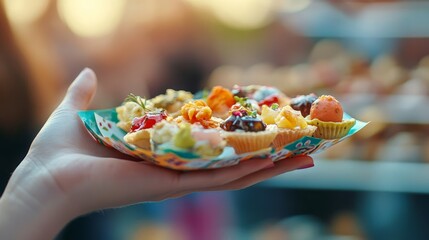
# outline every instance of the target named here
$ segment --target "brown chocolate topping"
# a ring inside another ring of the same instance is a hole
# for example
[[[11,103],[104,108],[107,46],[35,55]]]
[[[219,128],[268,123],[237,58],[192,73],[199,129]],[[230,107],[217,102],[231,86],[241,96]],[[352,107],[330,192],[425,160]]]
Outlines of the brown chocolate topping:
[[[295,110],[300,111],[304,118],[310,114],[310,110],[313,102],[317,99],[317,96],[314,94],[312,93],[308,95],[301,95],[291,99],[290,106]]]

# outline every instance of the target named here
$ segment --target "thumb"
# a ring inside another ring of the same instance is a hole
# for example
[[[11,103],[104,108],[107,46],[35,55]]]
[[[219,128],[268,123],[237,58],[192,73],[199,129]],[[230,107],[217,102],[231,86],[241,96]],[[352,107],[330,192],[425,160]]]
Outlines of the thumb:
[[[65,97],[60,106],[69,110],[83,110],[87,108],[96,92],[97,84],[97,79],[95,74],[90,68],[85,68],[76,78],[73,82],[69,87]]]

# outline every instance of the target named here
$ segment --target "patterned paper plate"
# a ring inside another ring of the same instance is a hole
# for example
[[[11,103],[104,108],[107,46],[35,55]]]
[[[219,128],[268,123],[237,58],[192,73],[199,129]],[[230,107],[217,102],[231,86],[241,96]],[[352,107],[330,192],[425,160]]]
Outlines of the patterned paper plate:
[[[125,154],[151,162],[164,167],[179,170],[189,170],[219,168],[237,164],[241,161],[253,158],[264,158],[269,157],[274,161],[298,155],[307,155],[321,152],[334,145],[344,140],[360,130],[368,124],[357,120],[356,123],[346,136],[339,139],[327,140],[311,137],[304,137],[286,146],[282,149],[278,150],[271,148],[264,149],[260,151],[239,155],[235,154],[234,149],[226,146],[221,155],[214,158],[206,159],[200,157],[194,153],[190,152],[173,150],[158,150],[154,152],[147,150],[140,149],[133,145],[126,143],[123,139],[126,133],[121,129],[116,126],[118,119],[115,109],[94,110],[82,111],[78,113],[86,128],[96,141],[108,147],[112,147]],[[344,114],[345,119],[351,118],[348,114]]]

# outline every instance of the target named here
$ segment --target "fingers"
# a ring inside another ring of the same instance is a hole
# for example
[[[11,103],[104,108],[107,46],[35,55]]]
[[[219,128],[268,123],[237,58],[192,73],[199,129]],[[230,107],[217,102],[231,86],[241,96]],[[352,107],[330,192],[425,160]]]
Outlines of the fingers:
[[[227,183],[222,185],[218,185],[213,187],[209,187],[188,191],[180,192],[170,197],[178,197],[189,194],[194,191],[208,191],[231,190],[236,190],[245,188],[253,185],[260,182],[278,175],[284,173],[299,169],[309,168],[314,166],[313,159],[308,156],[297,156],[299,157],[290,158],[278,161],[274,163],[275,166],[270,168],[266,168],[259,171],[255,172],[233,181]]]
[[[87,183],[83,191],[79,196],[84,195],[92,201],[80,202],[83,206],[84,211],[91,211],[97,209],[115,207],[145,201],[157,201],[169,198],[182,196],[192,192],[201,191],[229,190],[243,188],[277,175],[286,172],[311,165],[313,162],[310,157],[295,157],[297,158],[286,159],[275,163],[275,168],[273,162],[269,159],[251,159],[234,166],[219,169],[182,172],[172,170],[148,164],[143,164],[112,158],[93,158],[94,161],[86,162],[90,165],[84,168],[89,169]]]
[[[179,192],[193,192],[202,189],[223,185],[236,180],[264,168],[273,166],[271,159],[254,159],[243,162],[235,166],[219,169],[181,172],[164,168],[158,166],[143,164],[111,158],[97,159],[91,162],[94,166],[85,168],[95,170],[90,174],[91,180],[88,180],[89,185],[85,191],[87,196],[93,189],[97,189],[94,196],[89,197],[95,201],[93,202],[89,201],[87,210],[92,210],[102,208],[106,208],[130,204],[143,201],[158,201],[172,196]]]
[[[237,165],[225,168],[219,169],[197,171],[187,172],[183,172],[179,175],[177,180],[178,190],[187,191],[198,191],[198,189],[208,188],[226,184],[234,181],[252,173],[256,172],[265,168],[273,167],[274,165],[271,159],[252,159],[243,162]]]
[[[300,156],[298,157],[285,159],[275,163],[275,167],[269,169],[265,169],[249,175],[235,181],[226,184],[221,186],[217,186],[212,188],[207,188],[203,190],[205,191],[231,190],[236,190],[248,187],[255,184],[278,175],[284,173],[299,169],[308,168],[314,166],[312,158],[307,156]]]
[[[68,89],[67,93],[62,103],[61,102],[61,107],[65,108],[69,110],[84,110],[87,108],[96,92],[97,83],[97,79],[95,74],[90,68],[85,68],[76,78],[73,82]]]

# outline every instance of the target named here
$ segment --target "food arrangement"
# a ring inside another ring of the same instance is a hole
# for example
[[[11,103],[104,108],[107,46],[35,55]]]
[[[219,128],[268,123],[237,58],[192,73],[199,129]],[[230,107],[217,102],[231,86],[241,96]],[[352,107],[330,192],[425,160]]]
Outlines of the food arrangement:
[[[321,151],[347,138],[367,124],[358,121],[344,113],[341,104],[332,96],[327,95],[317,96],[313,94],[289,97],[276,88],[257,85],[249,86],[234,86],[231,90],[218,85],[205,95],[199,97],[188,92],[169,89],[166,93],[151,99],[147,99],[131,94],[124,101],[122,105],[113,109],[79,112],[80,116],[88,130],[100,143],[113,147],[122,152],[172,169],[187,170],[224,167],[237,164],[241,161],[257,157],[269,157],[274,161],[302,154],[309,154]]]

